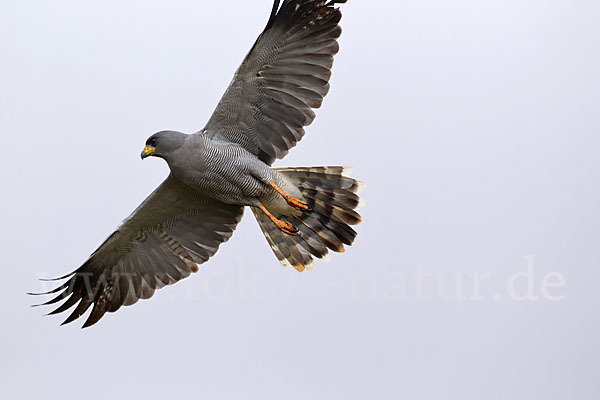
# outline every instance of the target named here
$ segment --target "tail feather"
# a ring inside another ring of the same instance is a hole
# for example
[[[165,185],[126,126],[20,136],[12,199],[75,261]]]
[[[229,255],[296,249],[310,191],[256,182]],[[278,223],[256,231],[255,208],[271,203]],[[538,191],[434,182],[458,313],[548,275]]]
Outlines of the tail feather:
[[[291,223],[299,229],[299,236],[291,236],[281,232],[259,209],[252,209],[264,234],[279,261],[285,266],[292,266],[299,271],[314,268],[314,258],[322,259],[328,255],[328,251],[345,252],[345,245],[349,246],[353,244],[358,233],[349,226],[361,223],[361,216],[355,211],[361,204],[360,199],[357,193],[364,187],[364,183],[343,175],[350,172],[348,168],[342,167],[301,167],[297,168],[280,168],[276,170],[288,180],[297,186],[311,210],[296,217],[280,217],[284,220]]]
[[[301,241],[297,239],[305,236],[304,232],[306,228],[305,226],[298,226],[301,236],[291,236],[284,233],[278,229],[266,215],[256,208],[251,208],[258,222],[261,229],[278,260],[285,266],[292,266],[300,271],[306,268],[312,268],[314,262],[311,255],[319,256],[320,254],[327,255],[327,250],[324,246],[320,247],[313,240],[309,242],[303,240]]]
[[[302,191],[304,195],[317,201],[328,202],[332,197],[336,198],[338,206],[339,206],[352,210],[360,206],[360,199],[358,195],[350,191],[342,189],[328,188],[313,189],[302,186]]]
[[[329,199],[328,202],[313,199],[312,205],[309,200],[309,204],[314,211],[321,217],[326,216],[327,218],[351,225],[355,225],[361,223],[361,218],[359,214],[352,209],[337,205],[331,203],[332,199]]]
[[[304,215],[297,219],[306,226],[312,231],[312,235],[317,237],[330,249],[336,252],[340,253],[345,251],[344,246],[337,234],[328,227],[329,223],[325,224],[318,219],[310,215]]]

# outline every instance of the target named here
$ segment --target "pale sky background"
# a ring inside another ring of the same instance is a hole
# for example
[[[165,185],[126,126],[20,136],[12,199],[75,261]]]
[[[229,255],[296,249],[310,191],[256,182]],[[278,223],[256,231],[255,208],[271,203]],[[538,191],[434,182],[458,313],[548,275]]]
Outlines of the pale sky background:
[[[600,2],[593,0],[456,0],[382,1],[350,0],[343,8],[341,51],[335,62],[331,91],[303,142],[280,165],[353,165],[355,177],[368,182],[356,246],[303,274],[280,267],[249,211],[230,242],[194,276],[105,318],[91,329],[79,330],[83,320],[59,328],[64,317],[41,317],[51,309],[28,308],[35,300],[24,293],[45,289],[36,278],[60,276],[77,268],[101,242],[167,175],[167,165],[157,158],[141,162],[138,156],[148,135],[165,128],[193,132],[203,127],[242,59],[266,23],[272,0],[235,1],[161,0],[0,0],[0,179],[2,183],[0,245],[3,276],[0,286],[0,388],[5,398],[167,398],[174,395],[213,399],[597,399],[599,394],[600,206]],[[482,280],[478,294],[473,291],[473,280]]]

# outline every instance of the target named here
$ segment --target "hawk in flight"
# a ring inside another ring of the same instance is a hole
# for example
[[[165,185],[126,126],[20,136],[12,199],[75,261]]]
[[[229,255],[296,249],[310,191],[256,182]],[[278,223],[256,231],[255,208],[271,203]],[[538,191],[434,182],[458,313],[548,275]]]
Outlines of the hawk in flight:
[[[55,280],[67,279],[64,283],[45,294],[55,294],[54,298],[41,305],[65,302],[49,314],[61,313],[75,307],[64,323],[72,322],[93,307],[83,327],[92,326],[107,313],[151,297],[157,289],[185,278],[216,253],[219,246],[230,238],[241,218],[246,206],[250,207],[274,253],[281,263],[301,271],[312,267],[315,258],[324,258],[329,251],[344,252],[344,245],[351,245],[358,234],[350,227],[362,221],[356,210],[360,202],[357,192],[363,184],[345,175],[343,167],[271,168],[273,162],[284,157],[304,136],[304,128],[316,118],[313,110],[320,107],[328,89],[334,55],[338,52],[341,12],[334,6],[347,0],[284,0],[282,4],[276,0],[268,23],[240,67],[205,128],[194,134],[166,131],[156,133],[148,139],[141,155],[142,159],[152,156],[164,159],[170,168],[169,176],[105,241],[76,271]]]

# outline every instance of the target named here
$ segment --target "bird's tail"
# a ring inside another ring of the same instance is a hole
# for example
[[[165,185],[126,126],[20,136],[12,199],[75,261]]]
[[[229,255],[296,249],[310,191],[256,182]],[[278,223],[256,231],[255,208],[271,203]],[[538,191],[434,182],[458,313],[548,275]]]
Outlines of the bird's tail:
[[[326,256],[329,250],[336,252],[345,252],[344,245],[352,245],[357,235],[350,225],[355,225],[361,222],[361,217],[355,210],[362,204],[357,193],[364,187],[364,183],[343,175],[350,172],[348,168],[340,167],[300,167],[296,168],[277,168],[278,172],[286,177],[288,181],[297,186],[310,207],[310,211],[304,212],[300,216],[280,217],[280,219],[288,222],[295,226],[300,233],[296,236],[288,235],[277,228],[273,222],[261,211],[256,208],[251,208],[266,238],[278,259],[285,266],[292,266],[299,271],[314,268],[314,257],[321,259]]]

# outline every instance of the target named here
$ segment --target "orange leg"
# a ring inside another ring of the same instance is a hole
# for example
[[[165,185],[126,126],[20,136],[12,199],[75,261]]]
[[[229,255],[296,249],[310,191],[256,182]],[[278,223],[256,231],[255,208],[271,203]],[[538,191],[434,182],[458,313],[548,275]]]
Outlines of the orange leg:
[[[268,182],[286,201],[290,206],[297,210],[302,211],[308,211],[309,207],[307,203],[301,200],[287,194],[274,182]]]
[[[261,204],[259,207],[261,211],[265,213],[268,216],[278,229],[287,234],[293,236],[298,236],[298,229],[294,227],[291,223],[284,221],[278,219],[274,216]]]

